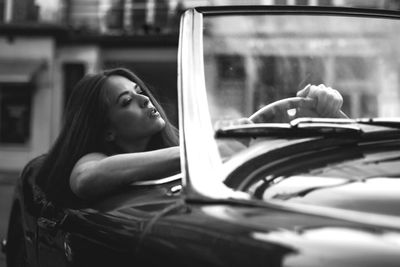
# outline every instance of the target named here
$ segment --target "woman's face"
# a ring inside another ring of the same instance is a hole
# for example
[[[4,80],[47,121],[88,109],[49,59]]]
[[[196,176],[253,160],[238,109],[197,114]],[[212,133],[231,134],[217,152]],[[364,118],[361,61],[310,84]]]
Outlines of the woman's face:
[[[151,136],[162,130],[165,126],[165,122],[144,92],[137,84],[122,76],[113,75],[109,77],[105,83],[106,91],[109,101],[109,110],[108,114],[110,124],[109,131],[113,136],[113,140],[118,144],[124,146],[141,145],[139,144],[146,145]]]

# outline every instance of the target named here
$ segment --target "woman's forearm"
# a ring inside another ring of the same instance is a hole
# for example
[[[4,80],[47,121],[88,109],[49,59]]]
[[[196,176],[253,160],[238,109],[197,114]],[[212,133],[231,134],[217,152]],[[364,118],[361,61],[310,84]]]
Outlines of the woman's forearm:
[[[77,195],[83,198],[89,198],[101,195],[136,181],[157,179],[175,174],[180,170],[179,146],[146,152],[120,154],[104,158],[99,160],[89,161],[82,164],[78,167],[71,176],[71,188]]]

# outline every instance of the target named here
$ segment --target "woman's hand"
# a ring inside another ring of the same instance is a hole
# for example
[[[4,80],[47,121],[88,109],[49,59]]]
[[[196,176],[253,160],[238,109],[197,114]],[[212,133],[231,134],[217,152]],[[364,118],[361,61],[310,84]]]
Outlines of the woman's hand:
[[[248,118],[253,122],[257,123],[270,122],[288,122],[295,118],[304,117],[316,117],[339,118],[348,118],[340,109],[343,103],[343,99],[339,92],[336,90],[321,84],[317,86],[313,85],[308,85],[297,93],[297,97],[283,99],[272,103],[262,108]]]
[[[307,86],[296,94],[297,97],[301,97],[312,100],[314,102],[314,106],[306,107],[298,107],[296,111],[296,117],[318,117],[335,118],[339,118],[348,117],[340,110],[343,103],[343,99],[340,93],[336,90],[326,86],[322,84],[318,85],[319,86],[311,85]]]

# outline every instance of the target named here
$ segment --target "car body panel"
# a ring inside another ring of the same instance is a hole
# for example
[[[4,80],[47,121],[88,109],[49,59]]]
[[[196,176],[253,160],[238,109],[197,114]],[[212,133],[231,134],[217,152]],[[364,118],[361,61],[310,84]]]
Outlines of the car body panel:
[[[159,253],[159,257],[153,257],[154,261],[150,266],[161,266],[166,263],[180,266],[236,266],[264,266],[337,266],[338,261],[337,257],[341,257],[341,266],[377,266],[384,261],[386,266],[396,266],[399,259],[398,252],[399,231],[378,231],[374,228],[325,217],[306,215],[294,212],[287,212],[277,209],[245,207],[218,204],[200,205],[190,208],[190,214],[176,215],[170,215],[157,222],[143,243],[144,259],[147,252]],[[355,246],[360,240],[364,240],[361,247]]]

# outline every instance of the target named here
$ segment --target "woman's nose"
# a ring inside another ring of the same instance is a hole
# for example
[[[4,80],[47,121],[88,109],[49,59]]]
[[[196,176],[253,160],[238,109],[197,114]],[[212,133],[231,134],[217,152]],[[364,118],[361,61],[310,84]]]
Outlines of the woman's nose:
[[[141,105],[142,108],[145,108],[149,105],[150,101],[148,97],[149,96],[141,95],[142,96]]]

